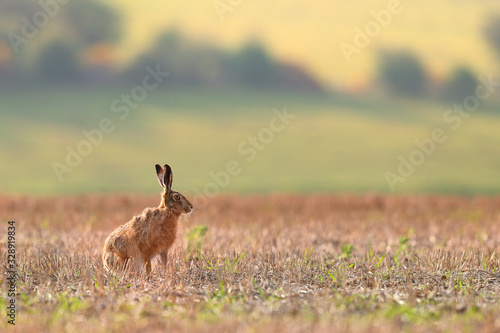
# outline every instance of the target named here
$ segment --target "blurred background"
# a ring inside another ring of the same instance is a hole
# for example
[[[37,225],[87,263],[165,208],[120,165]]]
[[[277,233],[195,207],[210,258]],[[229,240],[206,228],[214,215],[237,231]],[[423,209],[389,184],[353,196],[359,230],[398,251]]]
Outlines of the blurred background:
[[[99,0],[69,1],[55,0],[0,0],[0,176],[0,193],[50,194],[108,192],[160,192],[154,171],[155,163],[169,163],[174,169],[174,188],[187,194],[302,192],[453,193],[467,195],[500,193],[500,47],[500,2],[491,0],[353,1],[274,1],[185,0],[178,4],[163,1]]]

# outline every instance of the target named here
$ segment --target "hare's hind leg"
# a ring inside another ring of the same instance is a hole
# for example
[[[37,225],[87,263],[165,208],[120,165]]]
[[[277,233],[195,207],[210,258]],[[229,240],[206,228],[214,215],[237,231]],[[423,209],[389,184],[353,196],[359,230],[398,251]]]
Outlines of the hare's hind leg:
[[[122,271],[125,267],[127,259],[120,256],[115,253],[110,251],[106,251],[103,255],[103,262],[105,269],[111,272],[118,272]]]

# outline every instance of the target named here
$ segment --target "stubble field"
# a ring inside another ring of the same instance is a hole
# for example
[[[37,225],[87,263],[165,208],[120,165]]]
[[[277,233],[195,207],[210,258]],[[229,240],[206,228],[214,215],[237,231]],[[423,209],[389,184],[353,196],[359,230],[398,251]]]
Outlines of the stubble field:
[[[101,262],[101,251],[105,239],[110,232],[146,207],[158,205],[158,196],[105,195],[47,198],[0,196],[2,224],[0,254],[2,259],[0,307],[2,311],[0,329],[6,332],[29,331],[59,332],[161,331],[180,332],[355,332],[445,331],[492,332],[500,330],[500,281],[496,276],[500,262],[500,197],[471,198],[440,196],[310,195],[220,196],[196,210],[182,225],[178,240],[170,254],[167,278],[156,259],[151,280],[128,273],[117,278],[106,274]],[[17,274],[15,327],[7,323],[7,235],[8,220],[15,220]]]

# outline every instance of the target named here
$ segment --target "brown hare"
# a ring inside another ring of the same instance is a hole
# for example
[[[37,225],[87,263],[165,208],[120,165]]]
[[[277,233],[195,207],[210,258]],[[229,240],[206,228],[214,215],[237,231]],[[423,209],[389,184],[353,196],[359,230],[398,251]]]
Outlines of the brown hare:
[[[156,208],[146,208],[141,215],[136,216],[127,223],[119,227],[109,235],[105,242],[102,259],[105,269],[114,272],[121,271],[129,261],[133,260],[136,271],[140,271],[145,263],[148,278],[151,272],[151,261],[156,255],[160,254],[163,267],[166,275],[166,267],[168,251],[176,239],[177,229],[181,214],[188,214],[192,212],[193,206],[181,193],[171,190],[173,177],[171,168],[167,164],[163,167],[156,164],[156,171],[159,182],[164,189],[160,205]]]

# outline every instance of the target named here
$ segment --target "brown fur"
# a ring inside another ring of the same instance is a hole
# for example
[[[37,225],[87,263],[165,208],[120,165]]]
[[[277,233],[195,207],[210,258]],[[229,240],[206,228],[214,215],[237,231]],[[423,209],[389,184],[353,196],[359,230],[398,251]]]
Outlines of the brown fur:
[[[192,204],[181,194],[170,189],[172,178],[170,167],[165,164],[165,169],[157,167],[157,173],[160,183],[165,189],[163,193],[160,206],[156,208],[146,208],[141,215],[136,216],[127,223],[119,227],[109,235],[105,242],[103,253],[103,263],[105,268],[114,272],[123,270],[129,261],[133,260],[137,271],[141,269],[142,264],[146,264],[146,270],[148,277],[151,272],[151,260],[158,254],[160,254],[163,266],[166,273],[166,264],[168,255],[168,251],[175,241],[177,233],[177,229],[180,215],[190,213],[193,208]],[[164,173],[168,166],[169,173]]]

